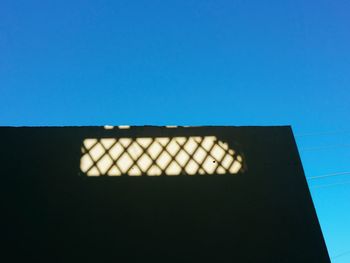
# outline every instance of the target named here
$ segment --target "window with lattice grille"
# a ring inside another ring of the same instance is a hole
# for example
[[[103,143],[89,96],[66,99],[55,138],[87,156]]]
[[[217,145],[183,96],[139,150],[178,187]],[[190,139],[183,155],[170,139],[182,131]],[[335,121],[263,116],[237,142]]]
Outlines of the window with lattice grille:
[[[157,137],[153,138],[149,137],[135,138],[88,138],[83,141],[82,150],[82,155],[80,165],[81,171],[88,176],[119,176],[123,175],[136,176],[146,175],[153,176],[168,175],[166,176],[187,175],[234,174],[240,173],[242,166],[243,157],[234,150],[230,148],[228,144],[219,140],[214,136],[193,136],[191,137]]]

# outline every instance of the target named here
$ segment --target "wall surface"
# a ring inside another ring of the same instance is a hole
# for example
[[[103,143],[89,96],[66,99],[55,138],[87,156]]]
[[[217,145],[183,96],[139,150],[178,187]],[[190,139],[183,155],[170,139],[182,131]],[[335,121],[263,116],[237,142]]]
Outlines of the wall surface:
[[[330,262],[305,178],[293,135],[290,127],[167,127],[139,127],[106,129],[102,127],[1,127],[0,132],[2,140],[0,151],[1,169],[1,190],[3,230],[1,236],[4,241],[2,248],[9,262],[33,261],[40,262],[247,262]],[[200,174],[188,175],[183,170],[179,176],[169,176],[163,171],[161,176],[147,176],[145,172],[140,176],[90,176],[81,169],[82,147],[85,139],[120,138],[146,138],[203,137],[214,136],[226,144],[243,158],[242,167],[236,174]]]

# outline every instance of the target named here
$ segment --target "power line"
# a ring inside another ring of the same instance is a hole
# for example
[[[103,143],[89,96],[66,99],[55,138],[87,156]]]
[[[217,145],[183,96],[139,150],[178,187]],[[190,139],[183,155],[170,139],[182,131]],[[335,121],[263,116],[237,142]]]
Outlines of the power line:
[[[315,132],[299,134],[297,134],[294,136],[300,138],[302,137],[317,136],[328,135],[341,134],[345,134],[350,133],[350,131],[348,130],[345,130],[341,131],[335,131],[319,132]]]
[[[331,173],[315,176],[307,177],[308,180],[319,179],[331,177],[343,175],[350,175],[350,172],[339,172],[335,173]]]
[[[316,188],[322,188],[334,186],[345,185],[350,184],[350,181],[346,181],[344,182],[335,183],[329,184],[327,184],[315,185],[309,187]]]
[[[350,250],[348,250],[344,252],[337,255],[331,258],[334,259],[341,257],[345,255],[350,254]]]
[[[350,144],[340,144],[336,145],[321,146],[313,147],[303,147],[299,149],[302,151],[307,151],[324,150],[334,148],[346,148],[350,147]]]

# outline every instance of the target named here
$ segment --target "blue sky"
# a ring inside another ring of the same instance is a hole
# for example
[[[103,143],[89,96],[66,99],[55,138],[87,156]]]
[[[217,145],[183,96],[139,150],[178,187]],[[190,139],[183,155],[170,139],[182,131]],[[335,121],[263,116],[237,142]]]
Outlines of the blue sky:
[[[331,173],[350,171],[350,126],[349,121],[350,103],[350,2],[345,0],[227,1],[220,0],[134,1],[129,0],[109,1],[4,1],[0,2],[0,125],[88,125],[121,124],[140,125],[144,124],[211,125],[293,125],[307,177]],[[340,255],[350,250],[350,182],[349,174],[310,181],[310,188],[330,254],[334,262],[350,262],[350,254]]]

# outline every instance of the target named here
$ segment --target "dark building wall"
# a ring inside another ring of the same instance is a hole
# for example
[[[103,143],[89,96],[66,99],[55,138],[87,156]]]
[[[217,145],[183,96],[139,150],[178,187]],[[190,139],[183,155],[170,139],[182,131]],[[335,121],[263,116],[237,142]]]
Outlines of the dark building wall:
[[[102,127],[19,128],[1,127],[0,132],[2,142],[0,151],[1,169],[2,216],[4,221],[2,238],[5,242],[4,251],[10,258],[9,262],[28,260],[51,262],[181,262],[185,261],[198,262],[330,262],[305,178],[295,142],[290,127],[191,127],[187,128],[143,127],[106,130]],[[213,135],[225,142],[243,156],[244,167],[238,174],[161,176],[157,177],[109,176],[89,177],[80,170],[81,147],[84,139],[89,138],[208,136]]]

